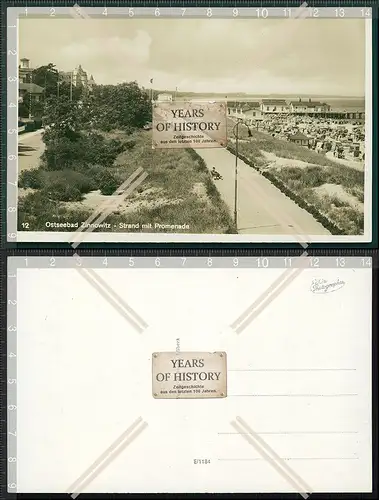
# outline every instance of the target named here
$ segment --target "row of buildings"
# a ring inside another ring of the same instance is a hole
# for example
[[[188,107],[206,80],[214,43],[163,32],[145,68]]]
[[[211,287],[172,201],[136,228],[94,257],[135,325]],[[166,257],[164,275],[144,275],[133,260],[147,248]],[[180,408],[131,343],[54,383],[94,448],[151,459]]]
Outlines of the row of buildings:
[[[361,120],[357,120],[334,118],[329,115],[325,116],[317,115],[319,116],[296,113],[281,114],[273,113],[266,113],[262,120],[255,121],[254,125],[258,131],[264,132],[273,137],[315,150],[317,152],[326,154],[349,160],[363,161],[365,154],[365,124]],[[240,116],[231,118],[236,121]],[[247,119],[245,123],[251,125]]]
[[[42,98],[44,91],[44,87],[38,85],[33,82],[33,72],[35,69],[30,64],[30,60],[26,58],[21,59],[18,71],[19,85],[19,102],[22,102],[24,96],[27,92],[33,101],[38,101]],[[78,65],[73,71],[66,72],[62,71],[58,71],[57,94],[59,96],[59,84],[65,82],[73,86],[81,86],[91,92],[96,83],[92,75],[88,76],[87,72],[83,70],[82,66]]]
[[[240,117],[251,121],[262,120],[267,116],[274,115],[294,115],[320,117],[339,119],[349,119],[364,120],[364,112],[333,111],[332,107],[327,103],[318,101],[314,101],[310,98],[305,100],[300,98],[295,101],[289,101],[282,99],[263,99],[260,101],[253,101],[246,103],[232,102],[228,102],[228,114],[231,116]]]
[[[330,104],[316,100],[300,98],[296,100],[274,99],[263,99],[255,101],[243,102],[231,101],[227,100],[228,116],[234,120],[241,119],[247,124],[274,137],[311,149],[317,152],[348,160],[363,161],[365,156],[365,127],[364,122],[365,116],[364,112],[352,112],[333,110]],[[157,100],[163,102],[171,102],[176,100],[171,93],[162,93],[157,96]]]
[[[318,113],[316,114],[330,112],[331,107],[329,104],[311,100],[311,99],[303,101],[300,97],[298,101],[292,101],[288,102],[282,99],[263,99],[260,101],[245,103],[228,101],[228,106],[229,114],[243,114],[249,111],[256,114],[253,116],[260,116],[267,113]],[[175,100],[171,94],[167,93],[162,93],[158,95],[157,100],[163,102],[171,102]]]
[[[290,101],[283,99],[263,99],[259,101],[240,102],[232,101],[227,101],[228,115],[232,117],[238,117],[251,122],[258,120],[262,120],[271,115],[293,115],[321,117],[336,119],[347,119],[364,120],[364,112],[353,111],[353,112],[333,110],[330,104],[316,100],[297,98],[299,99]],[[175,100],[172,94],[168,93],[162,93],[157,96],[157,100],[163,102],[171,102]]]
[[[296,101],[288,101],[281,99],[263,99],[257,103],[253,101],[245,104],[237,103],[228,103],[228,108],[236,113],[243,113],[250,110],[263,114],[272,113],[280,114],[283,113],[296,113],[307,114],[311,113],[318,114],[326,113],[331,110],[331,106],[325,102],[313,101],[310,97],[307,101],[300,98]]]

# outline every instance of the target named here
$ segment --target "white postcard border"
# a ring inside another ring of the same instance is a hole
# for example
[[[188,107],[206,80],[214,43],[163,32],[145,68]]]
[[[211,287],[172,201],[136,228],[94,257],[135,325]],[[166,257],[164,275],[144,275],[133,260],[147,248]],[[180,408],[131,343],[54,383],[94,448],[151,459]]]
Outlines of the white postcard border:
[[[365,19],[366,50],[365,57],[365,167],[364,194],[364,235],[309,235],[307,243],[372,243],[372,225],[373,221],[372,204],[373,187],[372,182],[372,170],[373,166],[372,149],[372,116],[373,112],[372,105],[372,19]],[[83,238],[83,243],[298,243],[300,235],[280,235],[238,234],[220,234],[158,233],[87,232]],[[70,243],[75,237],[76,233],[48,231],[17,231],[17,243],[38,243],[42,242],[61,243]],[[8,240],[8,242],[16,240]]]

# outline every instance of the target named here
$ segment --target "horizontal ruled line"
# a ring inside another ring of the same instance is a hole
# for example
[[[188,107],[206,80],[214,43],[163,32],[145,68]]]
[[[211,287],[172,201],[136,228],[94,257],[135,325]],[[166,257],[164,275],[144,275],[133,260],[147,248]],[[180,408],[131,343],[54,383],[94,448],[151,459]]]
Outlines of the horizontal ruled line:
[[[285,458],[281,457],[282,460],[290,461],[293,460],[338,460],[336,461],[343,460],[359,460],[359,457],[289,457]],[[265,459],[261,458],[251,458],[247,459],[243,458],[219,458],[218,461],[262,461]]]
[[[231,394],[227,396],[229,397],[343,397],[358,396],[358,394],[354,393],[349,393],[345,394]]]
[[[317,371],[356,371],[356,368],[292,368],[269,368],[267,369],[263,368],[261,369],[229,369],[228,372],[284,372],[303,372],[308,371],[312,372]]]
[[[319,435],[323,434],[334,435],[339,435],[344,434],[355,435],[359,433],[358,431],[281,431],[283,432],[277,431],[270,431],[266,432],[257,432],[258,435],[305,435],[309,434],[313,435],[315,434]],[[248,434],[250,433],[227,432],[219,432],[218,435],[233,435]]]

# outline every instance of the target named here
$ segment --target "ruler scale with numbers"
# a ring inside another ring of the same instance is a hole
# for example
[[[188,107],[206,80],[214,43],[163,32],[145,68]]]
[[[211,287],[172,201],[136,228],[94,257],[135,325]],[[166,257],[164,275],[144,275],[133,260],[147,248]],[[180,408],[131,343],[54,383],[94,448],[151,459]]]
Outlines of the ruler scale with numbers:
[[[79,16],[97,18],[107,17],[112,18],[120,17],[125,18],[217,18],[225,19],[236,18],[279,19],[283,18],[294,19],[301,17],[318,18],[372,18],[372,8],[367,6],[359,7],[331,7],[327,6],[311,7],[304,3],[298,7],[271,7],[269,1],[267,7],[212,7],[208,5],[203,7],[193,7],[135,6],[116,7],[110,6],[84,6],[77,5],[71,8],[60,6],[58,1],[55,6],[36,6],[20,7],[15,10],[20,17],[53,17],[71,18],[74,11]]]
[[[128,257],[96,256],[89,257],[76,254],[70,257],[50,256],[39,257],[29,256],[9,257],[9,262],[18,269],[34,268],[39,269],[54,268],[65,269],[70,268],[99,269],[103,268],[108,269],[142,268],[147,269],[197,269],[216,268],[220,269],[241,268],[272,268],[276,269],[287,268],[319,268],[323,269],[332,268],[373,268],[373,260],[371,256],[315,256],[307,256],[305,251],[305,255],[295,256],[259,256],[255,257],[235,256],[226,257],[202,256],[194,257],[182,255],[177,257],[159,256],[161,255],[139,257],[134,254]]]

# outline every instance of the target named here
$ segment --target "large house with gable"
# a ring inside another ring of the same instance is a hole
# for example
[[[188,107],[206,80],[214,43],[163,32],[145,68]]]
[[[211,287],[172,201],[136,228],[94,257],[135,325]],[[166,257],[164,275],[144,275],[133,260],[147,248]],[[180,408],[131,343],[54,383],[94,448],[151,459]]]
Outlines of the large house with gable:
[[[260,106],[261,112],[264,113],[273,113],[277,114],[284,113],[289,113],[290,111],[290,107],[285,99],[262,99]]]
[[[307,100],[303,100],[299,97],[298,101],[291,101],[289,105],[290,105],[290,109],[291,113],[298,114],[302,114],[313,113],[317,114],[322,113],[326,113],[330,111],[331,107],[329,104],[318,101],[314,101],[310,98]]]

